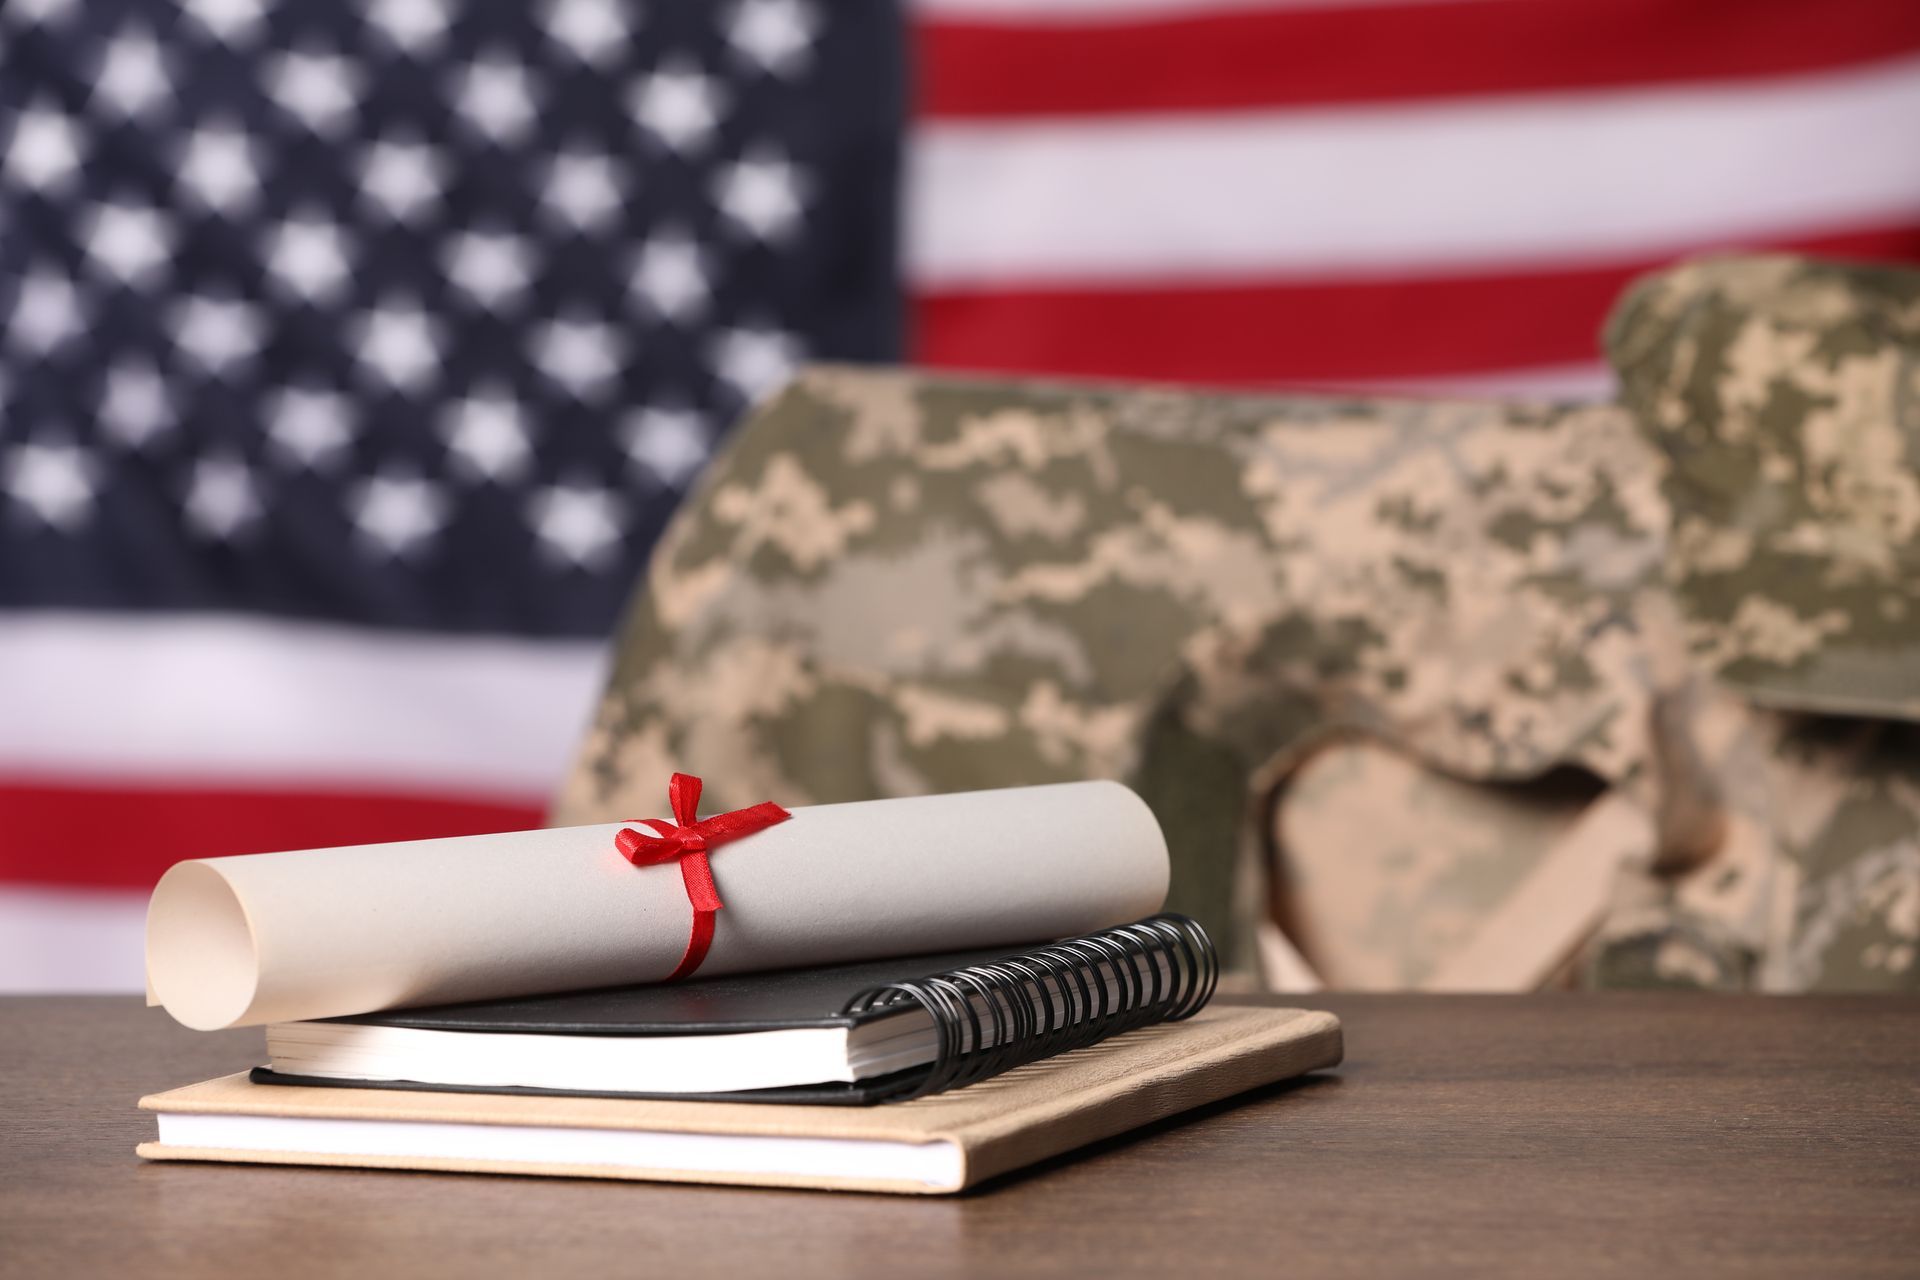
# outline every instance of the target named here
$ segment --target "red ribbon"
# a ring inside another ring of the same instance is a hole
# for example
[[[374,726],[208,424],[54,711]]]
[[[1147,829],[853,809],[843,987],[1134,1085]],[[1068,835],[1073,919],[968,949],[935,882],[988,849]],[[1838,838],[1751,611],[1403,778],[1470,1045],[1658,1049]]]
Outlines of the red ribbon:
[[[769,801],[698,821],[697,808],[703,784],[699,777],[675,772],[669,782],[669,800],[675,820],[641,819],[630,821],[655,833],[651,836],[626,827],[614,836],[617,850],[637,867],[678,861],[694,915],[687,949],[667,981],[682,979],[697,970],[707,954],[713,938],[716,912],[723,906],[712,877],[708,854],[717,846],[773,826],[791,816],[787,810]]]

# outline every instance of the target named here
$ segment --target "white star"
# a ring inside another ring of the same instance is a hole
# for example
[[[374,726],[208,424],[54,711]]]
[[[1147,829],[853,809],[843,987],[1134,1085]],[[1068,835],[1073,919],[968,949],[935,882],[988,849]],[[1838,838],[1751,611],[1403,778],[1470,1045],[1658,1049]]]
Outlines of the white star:
[[[139,449],[174,423],[174,411],[165,383],[152,365],[126,363],[114,367],[108,374],[99,413],[101,424],[108,434],[126,446]]]
[[[744,158],[722,172],[716,182],[716,202],[724,215],[760,241],[782,240],[791,234],[801,215],[798,171],[790,164],[777,156],[760,154]]]
[[[220,124],[203,126],[194,130],[189,137],[181,161],[179,175],[181,182],[210,209],[224,213],[238,212],[251,204],[258,192],[260,182],[258,160],[250,138],[236,126]]]
[[[184,8],[206,31],[222,44],[231,45],[238,39],[247,35],[260,23],[265,7],[260,0],[184,0]]]
[[[715,373],[750,403],[756,402],[786,382],[803,355],[799,345],[792,336],[778,330],[761,328],[727,330],[716,338],[710,351]]]
[[[442,528],[447,516],[447,504],[438,487],[416,476],[396,471],[387,471],[372,476],[358,487],[351,501],[353,519],[361,534],[391,556],[402,557],[420,549]]]
[[[801,0],[740,0],[733,12],[726,36],[734,48],[763,69],[783,76],[804,69],[818,30],[818,17],[812,8]]]
[[[713,135],[726,104],[720,85],[683,60],[668,63],[636,85],[628,106],[636,121],[670,150],[680,155],[705,144]]]
[[[256,354],[264,338],[264,327],[259,312],[249,303],[237,298],[198,295],[185,298],[175,306],[173,317],[176,342],[181,350],[205,371],[216,376],[223,375]]]
[[[585,231],[601,226],[621,205],[621,194],[614,165],[605,155],[575,150],[559,154],[552,163],[542,193],[542,202],[576,230]]]
[[[81,138],[72,121],[59,111],[47,106],[32,106],[19,113],[5,156],[0,158],[0,169],[26,190],[47,191],[64,184],[76,170],[80,161]]]
[[[424,143],[383,140],[370,147],[362,166],[362,187],[367,196],[396,220],[406,223],[439,199],[444,184],[443,166],[436,152]]]
[[[358,65],[338,55],[315,51],[287,53],[276,60],[267,75],[268,90],[277,103],[316,134],[335,135],[355,112],[364,89],[364,77]]]
[[[654,407],[642,410],[632,415],[623,426],[623,439],[629,457],[665,485],[674,488],[680,488],[707,459],[711,450],[706,430],[699,415],[689,410]]]
[[[522,293],[529,283],[531,253],[525,241],[507,232],[470,232],[458,236],[448,246],[446,267],[451,282],[490,311],[497,311],[501,305]]]
[[[390,301],[381,304],[363,318],[355,336],[355,348],[360,361],[397,391],[418,391],[439,367],[440,338],[435,320],[412,302]]]
[[[228,540],[260,515],[261,503],[251,472],[239,458],[228,455],[205,458],[195,466],[184,506],[187,522],[201,535],[220,541]]]
[[[456,97],[458,112],[485,137],[497,143],[512,142],[525,134],[534,119],[537,109],[532,83],[524,65],[506,55],[492,55],[472,63],[463,76]]]
[[[442,0],[370,0],[366,19],[400,50],[415,55],[428,51],[442,39],[449,24],[449,18]]]
[[[164,51],[148,32],[129,29],[121,32],[107,45],[94,78],[94,97],[127,118],[143,115],[171,94],[171,80]]]
[[[485,480],[507,480],[524,471],[530,457],[528,425],[520,405],[502,391],[478,394],[448,408],[443,423],[443,432],[456,461],[476,477]]]
[[[353,408],[343,396],[329,391],[304,388],[289,388],[276,395],[266,407],[269,443],[298,466],[311,469],[323,468],[342,456],[352,440],[355,428]]]
[[[550,37],[588,64],[597,65],[614,55],[627,38],[628,26],[620,5],[613,0],[554,0],[546,7],[545,26]]]
[[[619,369],[616,337],[611,327],[592,319],[554,319],[536,335],[533,354],[536,363],[547,376],[578,398],[586,399],[603,393]]]
[[[82,234],[88,255],[114,278],[124,284],[143,287],[151,282],[173,250],[172,229],[159,211],[148,205],[109,203],[94,210]]]
[[[680,321],[689,317],[708,299],[709,287],[698,243],[683,233],[669,229],[651,236],[641,250],[629,278],[629,289],[659,315],[671,321]]]
[[[42,269],[37,269],[22,282],[9,324],[9,334],[17,346],[30,353],[46,355],[72,339],[82,328],[84,321],[80,297],[72,282],[64,277]]]
[[[270,275],[303,301],[318,302],[336,295],[345,284],[349,273],[348,243],[339,225],[321,215],[311,214],[289,218],[270,233],[266,263]]]
[[[78,9],[78,0],[12,0],[13,15],[29,25],[52,26],[63,22]]]
[[[7,455],[4,476],[7,491],[48,526],[67,531],[82,523],[91,511],[96,488],[95,468],[91,456],[70,444],[25,442],[14,447]]]
[[[593,568],[609,564],[623,533],[623,513],[614,495],[605,490],[585,485],[557,484],[537,492],[530,501],[529,514],[536,534],[551,552],[578,566]]]

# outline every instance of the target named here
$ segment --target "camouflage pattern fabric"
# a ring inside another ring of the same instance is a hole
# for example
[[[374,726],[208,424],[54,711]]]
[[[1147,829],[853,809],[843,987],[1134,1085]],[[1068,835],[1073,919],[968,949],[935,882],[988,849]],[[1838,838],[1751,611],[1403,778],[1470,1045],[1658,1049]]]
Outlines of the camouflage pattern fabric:
[[[706,775],[716,803],[821,802],[1102,776],[1129,781],[1160,814],[1176,859],[1172,907],[1193,913],[1245,953],[1247,913],[1258,911],[1266,797],[1318,736],[1356,728],[1394,739],[1441,769],[1472,779],[1526,778],[1564,764],[1630,783],[1647,753],[1644,704],[1656,671],[1637,598],[1658,580],[1665,519],[1649,451],[1619,409],[1257,399],[972,382],[885,372],[813,369],[739,432],[666,536],[624,635],[607,694],[555,821],[586,821],[645,809],[672,767]]]
[[[1920,273],[1767,256],[1702,260],[1644,280],[1622,297],[1607,328],[1607,347],[1621,379],[1622,395],[1666,458],[1665,491],[1674,512],[1670,582],[1691,618],[1692,647],[1717,677],[1770,706],[1815,712],[1920,718]]]

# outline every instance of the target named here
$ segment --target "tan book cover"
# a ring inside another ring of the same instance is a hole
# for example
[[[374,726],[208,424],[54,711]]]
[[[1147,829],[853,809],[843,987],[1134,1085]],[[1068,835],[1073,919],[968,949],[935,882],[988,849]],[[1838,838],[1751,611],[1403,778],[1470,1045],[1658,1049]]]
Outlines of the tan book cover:
[[[153,1160],[203,1160],[575,1176],[932,1194],[954,1192],[997,1175],[1257,1087],[1341,1062],[1343,1034],[1333,1014],[1309,1010],[1211,1006],[1187,1021],[1150,1027],[951,1092],[902,1103],[870,1107],[805,1106],[295,1087],[255,1085],[242,1073],[142,1098],[141,1108],[159,1113],[163,1140],[139,1145],[138,1155]]]

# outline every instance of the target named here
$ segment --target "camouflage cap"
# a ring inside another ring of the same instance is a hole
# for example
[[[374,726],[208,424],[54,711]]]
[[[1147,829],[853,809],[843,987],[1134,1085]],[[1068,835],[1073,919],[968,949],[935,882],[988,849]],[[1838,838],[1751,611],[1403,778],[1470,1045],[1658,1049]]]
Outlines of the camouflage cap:
[[[1723,680],[1763,705],[1825,713],[1920,718],[1920,273],[1767,256],[1705,259],[1650,277],[1632,288],[1615,308],[1605,337],[1627,403],[1668,463],[1664,486],[1672,512],[1669,579],[1689,617],[1690,647]]]

